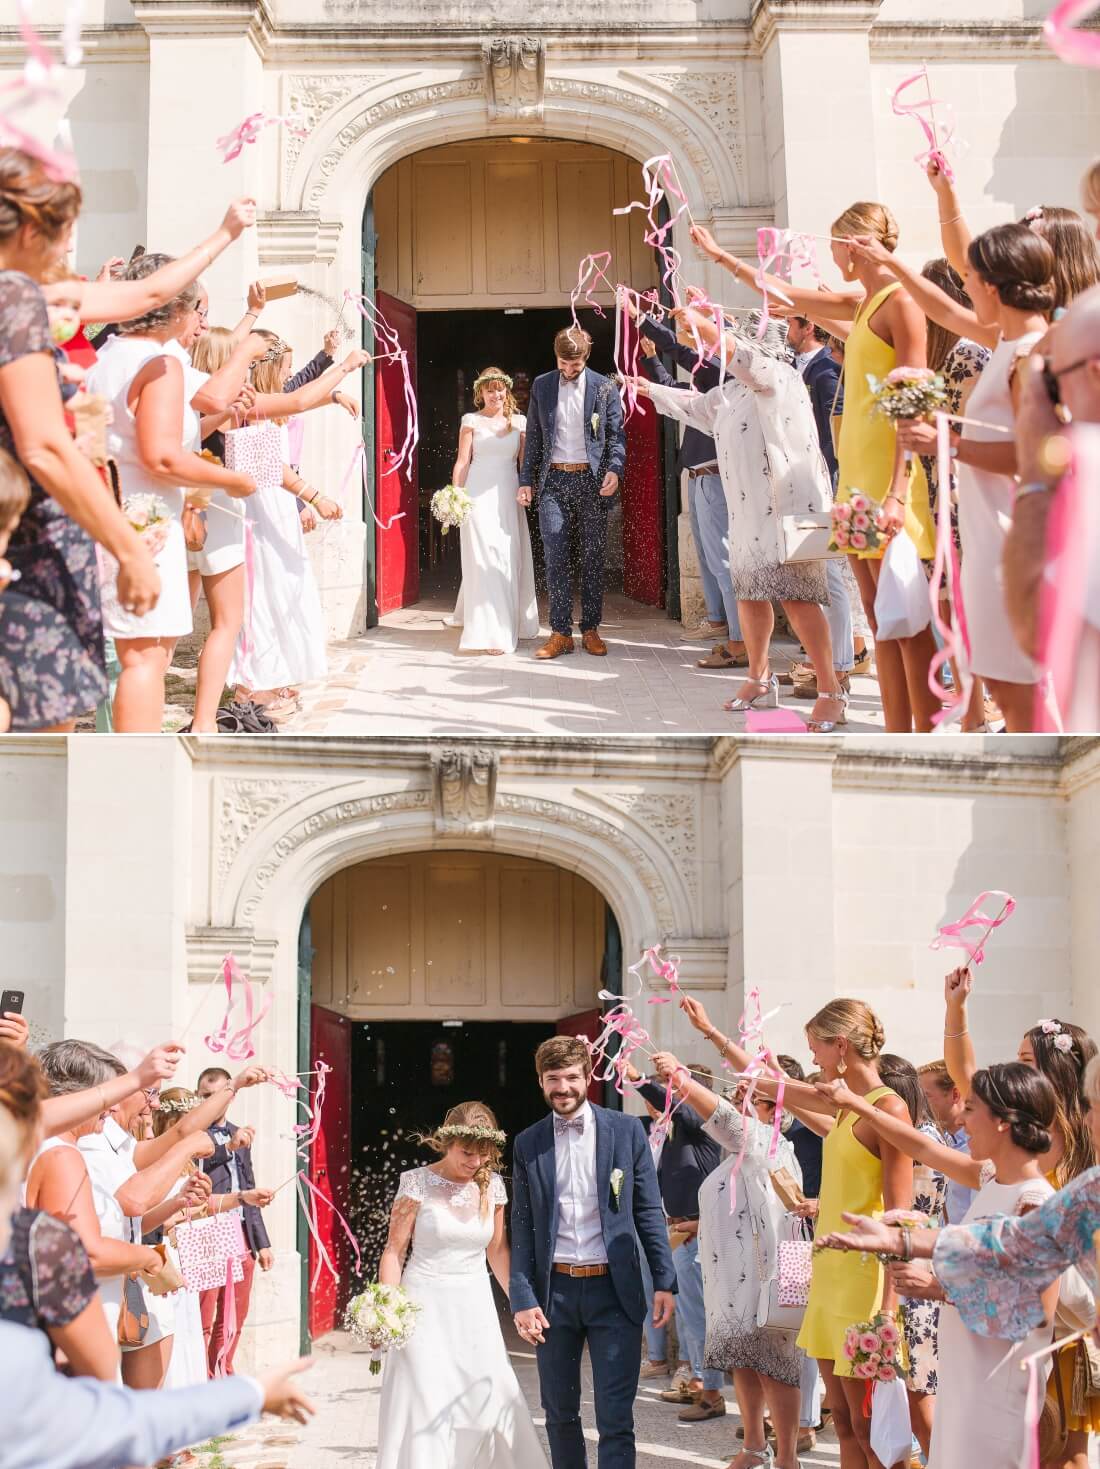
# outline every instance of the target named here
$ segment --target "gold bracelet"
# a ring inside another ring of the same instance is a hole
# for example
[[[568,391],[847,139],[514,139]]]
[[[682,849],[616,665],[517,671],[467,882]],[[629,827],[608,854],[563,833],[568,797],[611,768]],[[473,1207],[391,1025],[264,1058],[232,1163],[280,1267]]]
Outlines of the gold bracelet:
[[[948,225],[958,221],[962,216],[960,211],[954,215],[947,219],[940,219],[939,222],[941,225]]]
[[[968,1033],[968,1027],[964,1027],[963,1029],[954,1033],[943,1032],[943,1039],[956,1039]]]

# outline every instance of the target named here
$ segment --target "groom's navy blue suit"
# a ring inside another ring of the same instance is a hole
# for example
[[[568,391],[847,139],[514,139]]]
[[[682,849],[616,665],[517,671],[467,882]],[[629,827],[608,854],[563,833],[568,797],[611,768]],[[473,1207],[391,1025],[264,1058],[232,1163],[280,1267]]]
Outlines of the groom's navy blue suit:
[[[540,530],[544,548],[552,630],[566,636],[573,635],[573,578],[570,557],[573,532],[579,531],[581,564],[582,631],[597,629],[602,617],[607,518],[611,497],[601,497],[598,490],[606,472],[617,474],[621,485],[626,459],[626,443],[621,402],[614,382],[585,367],[583,426],[587,471],[563,472],[553,469],[553,453],[561,376],[558,369],[535,378],[528,409],[522,483],[537,492]]]
[[[553,1113],[517,1136],[514,1147],[510,1303],[513,1314],[539,1306],[551,1323],[537,1352],[541,1395],[554,1469],[584,1469],[587,1459],[579,1412],[581,1355],[587,1339],[593,1369],[600,1469],[633,1469],[635,1458],[633,1407],[639,1380],[642,1333],[647,1307],[639,1266],[639,1244],[645,1253],[657,1291],[676,1292],[676,1279],[653,1159],[640,1119],[591,1105],[596,1134],[596,1189],[608,1274],[579,1279],[553,1271],[559,1216]],[[622,1171],[617,1198],[611,1174]]]

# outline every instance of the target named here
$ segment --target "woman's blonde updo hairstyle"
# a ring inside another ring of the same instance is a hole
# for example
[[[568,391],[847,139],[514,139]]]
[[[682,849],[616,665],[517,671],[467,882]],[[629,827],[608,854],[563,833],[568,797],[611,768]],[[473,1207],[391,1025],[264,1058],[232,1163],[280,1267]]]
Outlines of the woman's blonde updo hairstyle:
[[[506,392],[504,410],[506,420],[510,430],[512,417],[518,412],[518,406],[512,391],[512,380],[510,376],[497,367],[491,366],[480,371],[473,388],[473,401],[476,409],[481,410],[484,406],[484,387],[489,383],[498,382],[504,385]]]
[[[865,1061],[874,1061],[881,1052],[885,1043],[885,1032],[876,1014],[862,1000],[838,999],[830,1002],[814,1015],[806,1026],[807,1034],[818,1040],[827,1041],[846,1039],[851,1049]]]
[[[899,235],[896,219],[888,207],[877,202],[859,201],[848,207],[831,225],[832,236],[848,238],[860,235],[867,235],[879,240],[887,250],[893,252],[897,246]]]
[[[502,1169],[501,1145],[489,1139],[470,1137],[467,1142],[481,1152],[483,1161],[474,1176],[480,1192],[480,1211],[483,1217],[488,1213],[488,1194],[492,1174]],[[491,1109],[484,1103],[472,1101],[459,1104],[449,1110],[444,1118],[441,1128],[457,1127],[486,1128],[494,1132],[500,1132],[497,1120]],[[462,1138],[440,1133],[438,1129],[433,1133],[422,1136],[420,1140],[441,1158]]]

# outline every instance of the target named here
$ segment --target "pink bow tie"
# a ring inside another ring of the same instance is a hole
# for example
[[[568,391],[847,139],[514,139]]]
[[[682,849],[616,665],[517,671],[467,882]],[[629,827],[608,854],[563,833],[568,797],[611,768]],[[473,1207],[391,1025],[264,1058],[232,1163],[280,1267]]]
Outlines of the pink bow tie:
[[[571,1129],[583,1135],[585,1119],[583,1115],[568,1119],[555,1116],[555,1131],[557,1135],[563,1135]]]

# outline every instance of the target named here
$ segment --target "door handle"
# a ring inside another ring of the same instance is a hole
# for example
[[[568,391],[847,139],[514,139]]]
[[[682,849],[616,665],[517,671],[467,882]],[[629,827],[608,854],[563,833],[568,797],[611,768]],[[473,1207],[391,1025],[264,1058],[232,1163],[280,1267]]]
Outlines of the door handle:
[[[396,451],[391,448],[384,449],[384,458],[388,460],[393,460],[398,457]]]
[[[318,1170],[317,1178],[319,1180],[327,1177],[327,1169],[323,1167]]]

